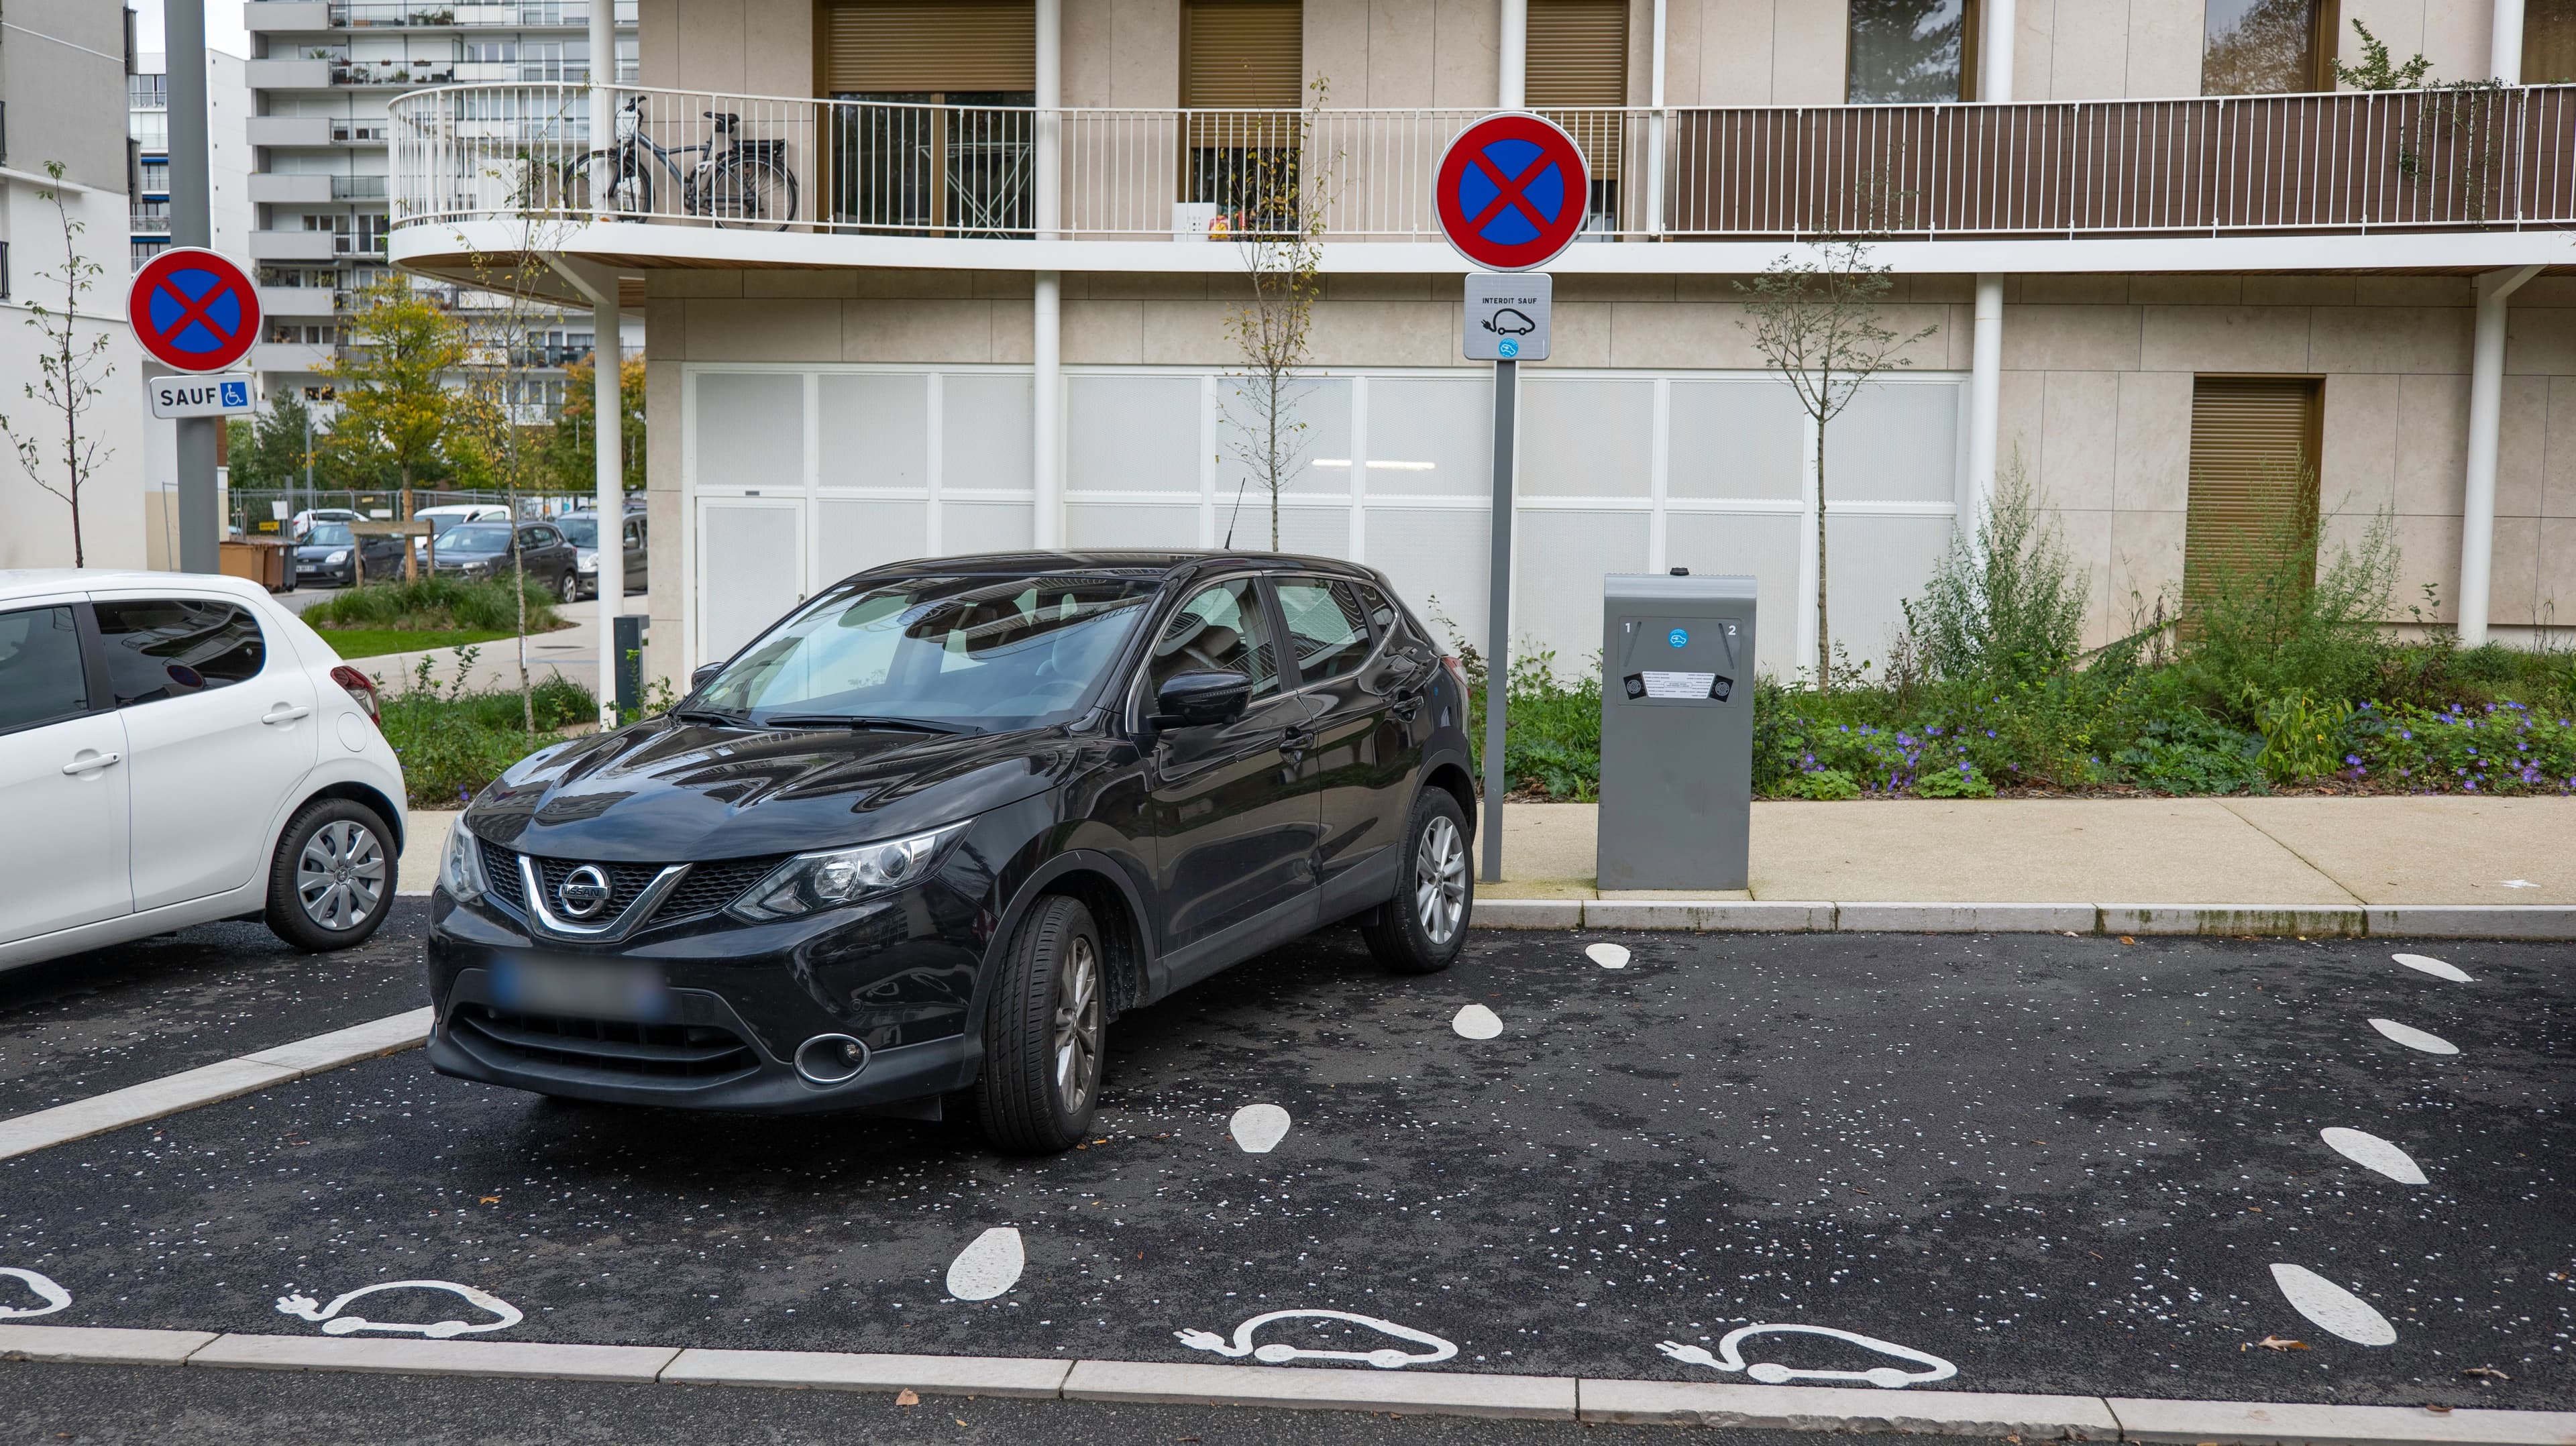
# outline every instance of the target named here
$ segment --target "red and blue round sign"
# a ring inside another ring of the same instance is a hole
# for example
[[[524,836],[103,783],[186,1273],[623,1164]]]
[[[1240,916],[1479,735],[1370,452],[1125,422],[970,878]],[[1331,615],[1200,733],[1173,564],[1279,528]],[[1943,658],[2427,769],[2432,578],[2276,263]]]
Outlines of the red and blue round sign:
[[[1462,132],[1444,153],[1436,179],[1436,207],[1446,239],[1468,260],[1490,271],[1518,271],[1539,267],[1555,257],[1581,230],[1589,205],[1589,171],[1581,150],[1563,128],[1538,115],[1508,111],[1481,119]]]
[[[239,266],[217,252],[200,248],[172,248],[159,253],[134,276],[129,295],[129,317],[140,345],[155,359],[180,371],[219,371],[243,359],[257,339],[261,317],[255,284]]]

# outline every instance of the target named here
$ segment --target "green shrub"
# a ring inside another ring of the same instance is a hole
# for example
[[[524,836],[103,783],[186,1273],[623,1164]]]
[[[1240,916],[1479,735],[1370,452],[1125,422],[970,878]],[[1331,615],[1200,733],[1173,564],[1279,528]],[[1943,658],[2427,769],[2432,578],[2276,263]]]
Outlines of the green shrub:
[[[2025,468],[2017,450],[1999,476],[1996,491],[1973,539],[1957,535],[1918,599],[1903,603],[1910,654],[1931,679],[2006,686],[2043,680],[2063,672],[2080,652],[2089,575],[2074,568],[2056,528],[2040,524]]]
[[[2351,702],[2340,699],[2317,699],[2301,689],[2265,698],[2249,689],[2248,707],[2256,716],[2257,731],[2263,742],[2255,760],[2272,783],[2285,784],[2322,778],[2336,771],[2339,756],[2345,752],[2345,730],[2356,710]]]
[[[2181,795],[2227,794],[2264,791],[2265,775],[2256,759],[2264,744],[2260,736],[2229,727],[2193,708],[2147,719],[2131,743],[2111,754],[2121,780],[2155,791]]]
[[[301,616],[315,628],[349,627],[438,631],[498,631],[515,634],[519,622],[508,579],[465,580],[450,576],[431,576],[408,581],[369,584],[344,591],[305,610]],[[531,581],[527,588],[526,615],[529,632],[549,631],[562,625],[553,596]]]
[[[589,690],[557,674],[533,683],[525,709],[517,690],[468,691],[462,680],[471,674],[478,649],[458,649],[457,680],[441,686],[432,681],[429,661],[424,659],[405,688],[382,695],[383,730],[403,767],[411,807],[458,809],[516,761],[563,740],[562,729],[597,719],[596,704]],[[527,713],[533,713],[537,732],[526,730]]]
[[[1835,769],[1817,769],[1794,774],[1778,787],[1777,792],[1783,797],[1823,801],[1843,801],[1858,797],[1862,791],[1858,783],[1848,774]]]
[[[1955,768],[1947,767],[1930,770],[1918,777],[1913,790],[1918,796],[1928,798],[1992,798],[1996,791],[1994,785],[1970,763],[1960,763]]]
[[[2455,705],[2437,712],[2407,705],[2385,710],[2364,704],[2351,723],[2352,750],[2342,760],[2348,778],[2412,792],[2514,793],[2576,793],[2576,724],[2567,713],[2539,712],[2520,702],[2499,702],[2475,706]]]
[[[2264,700],[2301,692],[2324,700],[2367,697],[2388,647],[2380,629],[2394,590],[2398,561],[2390,519],[2384,515],[2374,521],[2355,547],[2344,548],[2320,570],[2318,533],[2311,520],[2289,516],[2266,548],[2284,559],[2277,569],[2220,570],[2208,596],[2191,607],[2182,628],[2178,668],[2203,710],[2251,728]]]

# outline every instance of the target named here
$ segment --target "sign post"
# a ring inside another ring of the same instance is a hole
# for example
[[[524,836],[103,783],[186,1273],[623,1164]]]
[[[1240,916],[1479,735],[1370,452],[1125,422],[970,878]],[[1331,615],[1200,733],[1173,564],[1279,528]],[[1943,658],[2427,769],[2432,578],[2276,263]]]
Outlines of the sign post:
[[[143,351],[160,363],[182,373],[219,372],[247,356],[258,335],[261,316],[255,285],[238,265],[213,250],[183,245],[162,251],[135,274],[128,295],[128,317]],[[220,523],[215,514],[215,430],[222,416],[250,407],[247,378],[208,378],[213,393],[192,407],[177,395],[164,404],[164,378],[152,382],[155,416],[176,417],[181,571],[217,572]],[[180,162],[174,115],[173,167]]]
[[[1476,121],[1451,142],[1437,170],[1435,204],[1444,234],[1459,254],[1485,271],[1466,276],[1462,348],[1466,358],[1494,360],[1491,546],[1486,694],[1481,882],[1501,880],[1510,615],[1517,363],[1548,357],[1552,279],[1533,270],[1556,257],[1581,229],[1589,202],[1589,173],[1582,151],[1562,128],[1541,116],[1508,111]]]

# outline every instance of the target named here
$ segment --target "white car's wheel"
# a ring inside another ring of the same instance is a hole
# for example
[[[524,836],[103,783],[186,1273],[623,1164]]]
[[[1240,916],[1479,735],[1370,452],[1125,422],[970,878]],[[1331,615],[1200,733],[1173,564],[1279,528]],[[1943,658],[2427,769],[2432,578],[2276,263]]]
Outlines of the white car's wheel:
[[[396,884],[394,853],[390,828],[372,809],[344,799],[321,799],[300,810],[283,833],[272,865],[265,919],[272,932],[298,948],[319,951],[349,947],[367,940],[390,912]]]

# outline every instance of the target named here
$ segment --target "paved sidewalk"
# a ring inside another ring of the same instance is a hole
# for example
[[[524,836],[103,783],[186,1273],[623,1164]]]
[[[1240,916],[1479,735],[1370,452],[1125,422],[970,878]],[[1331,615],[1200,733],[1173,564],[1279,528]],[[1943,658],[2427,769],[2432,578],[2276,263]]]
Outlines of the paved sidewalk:
[[[560,609],[573,625],[556,631],[530,634],[526,640],[531,678],[537,682],[558,671],[596,693],[599,661],[596,603],[583,602]],[[386,689],[398,692],[410,686],[419,660],[431,660],[434,680],[443,687],[457,678],[460,649],[444,648],[373,656],[351,661]],[[475,692],[517,688],[517,640],[505,638],[479,644],[470,686]]]
[[[1611,899],[1673,898],[1832,901],[2314,905],[2576,905],[2576,800],[2546,798],[2282,797],[2278,798],[1940,801],[1756,802],[1752,809],[1749,892],[1609,893]],[[1505,811],[1504,882],[1479,888],[1486,899],[1595,899],[1596,805],[1508,804]]]

